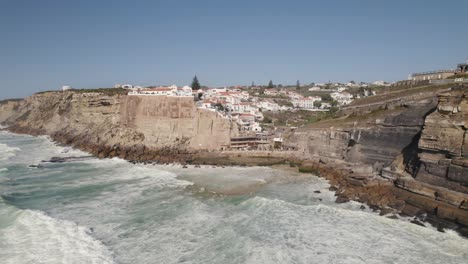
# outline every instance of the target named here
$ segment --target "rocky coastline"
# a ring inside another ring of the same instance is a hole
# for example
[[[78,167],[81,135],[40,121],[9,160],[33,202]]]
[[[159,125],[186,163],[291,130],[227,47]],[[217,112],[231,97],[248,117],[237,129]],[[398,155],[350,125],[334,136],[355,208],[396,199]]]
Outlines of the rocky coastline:
[[[113,97],[94,95],[58,94],[34,96],[21,101],[1,106],[0,121],[13,133],[50,136],[53,141],[85,151],[99,158],[109,158],[118,157],[134,163],[175,163],[195,165],[242,166],[272,166],[278,164],[285,164],[306,173],[313,173],[330,181],[331,189],[336,192],[337,202],[354,200],[362,202],[390,217],[397,214],[414,217],[414,223],[429,222],[440,230],[453,229],[468,238],[468,182],[467,141],[468,92],[466,88],[442,93],[437,97],[431,94],[399,100],[397,105],[383,105],[384,114],[363,120],[348,118],[349,122],[334,123],[302,128],[285,136],[285,144],[296,151],[218,151],[207,143],[206,133],[212,133],[220,145],[237,130],[218,117],[208,113],[187,113],[188,109],[194,109],[191,105],[180,106],[179,112],[166,113],[147,116],[138,106],[141,102],[121,96]],[[173,135],[162,129],[158,135],[150,133],[149,118],[155,121],[158,127],[167,127],[168,131],[181,127],[182,134]],[[367,116],[369,113],[359,113],[358,117]],[[199,148],[204,143],[207,147]]]

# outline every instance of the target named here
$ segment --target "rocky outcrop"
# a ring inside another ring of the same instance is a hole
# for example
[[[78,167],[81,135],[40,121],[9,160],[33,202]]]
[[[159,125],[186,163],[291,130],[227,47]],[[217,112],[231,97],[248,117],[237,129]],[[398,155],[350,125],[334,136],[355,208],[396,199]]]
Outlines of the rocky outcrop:
[[[362,123],[354,122],[351,124],[335,124],[337,127],[323,128],[305,127],[298,130],[285,139],[285,145],[299,150],[306,157],[310,159],[320,159],[323,161],[328,160],[336,162],[345,162],[349,164],[367,165],[372,167],[374,172],[379,173],[383,168],[391,165],[418,136],[424,124],[425,116],[433,110],[436,106],[437,102],[434,97],[434,100],[424,100],[405,105],[398,110]]]
[[[408,102],[391,109],[381,108],[380,114],[375,116],[370,113],[368,118],[357,119],[347,118],[330,122],[331,127],[317,126],[304,127],[291,134],[285,140],[286,145],[299,150],[300,154],[308,160],[303,166],[316,169],[324,168],[337,172],[339,176],[328,177],[338,190],[340,195],[381,207],[389,206],[405,214],[423,216],[437,226],[454,228],[468,236],[468,215],[468,160],[467,156],[468,92],[466,88],[453,90],[441,94],[437,97]],[[329,171],[326,171],[325,175],[335,175]]]
[[[138,160],[177,161],[185,159],[188,154],[200,151],[209,151],[216,150],[229,143],[231,135],[236,135],[238,130],[235,124],[214,112],[197,109],[191,97],[141,96],[115,95],[111,96],[99,93],[55,92],[34,95],[14,104],[2,104],[0,121],[10,125],[9,129],[15,132],[31,134],[44,134],[49,135],[56,141],[72,145],[101,157],[112,157],[116,156],[132,160]]]
[[[416,179],[423,182],[461,192],[468,194],[468,137],[467,133],[468,127],[468,92],[463,90],[457,90],[450,93],[444,93],[439,95],[439,103],[436,111],[427,116],[423,131],[418,145],[419,149],[420,168],[416,175]]]

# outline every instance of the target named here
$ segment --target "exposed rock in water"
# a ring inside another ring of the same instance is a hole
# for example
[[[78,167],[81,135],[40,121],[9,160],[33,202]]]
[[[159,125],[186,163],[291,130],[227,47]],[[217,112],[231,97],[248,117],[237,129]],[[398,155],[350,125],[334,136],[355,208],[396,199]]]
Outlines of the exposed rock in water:
[[[425,225],[419,221],[417,220],[412,220],[411,223],[421,226],[423,226],[424,228]]]
[[[345,203],[350,201],[351,200],[347,197],[343,196],[338,196],[335,201],[335,203]]]

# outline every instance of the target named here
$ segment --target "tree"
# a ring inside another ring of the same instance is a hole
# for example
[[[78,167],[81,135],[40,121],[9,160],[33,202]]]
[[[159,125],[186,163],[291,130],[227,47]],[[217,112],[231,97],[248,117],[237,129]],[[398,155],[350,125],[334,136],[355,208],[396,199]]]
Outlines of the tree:
[[[222,111],[226,110],[225,109],[223,105],[219,103],[216,103],[214,106],[217,110]]]
[[[274,88],[274,86],[272,80],[270,80],[267,87],[270,88]]]
[[[320,101],[314,101],[313,105],[315,106],[313,107],[320,108],[322,104]]]
[[[321,96],[322,100],[323,101],[328,102],[332,102],[333,100],[333,99],[330,94],[325,94]]]
[[[296,85],[296,90],[300,90],[300,84],[299,80],[297,80]]]
[[[254,81],[252,81],[251,86],[251,87],[255,87],[255,85]]]
[[[272,118],[271,118],[267,116],[265,118],[264,116],[263,123],[272,123]]]
[[[200,84],[196,75],[195,75],[192,82],[191,86],[193,90],[199,90],[201,88]]]

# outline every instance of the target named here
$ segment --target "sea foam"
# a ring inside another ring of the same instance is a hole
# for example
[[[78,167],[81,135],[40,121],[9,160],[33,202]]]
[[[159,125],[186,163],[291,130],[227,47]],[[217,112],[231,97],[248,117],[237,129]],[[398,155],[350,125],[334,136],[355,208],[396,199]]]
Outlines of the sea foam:
[[[0,258],[4,264],[39,263],[114,263],[111,252],[100,242],[94,239],[88,234],[89,229],[79,226],[72,222],[63,220],[54,219],[41,212],[30,210],[20,210],[0,202]]]
[[[15,156],[16,154],[16,152],[21,151],[21,149],[16,147],[11,147],[6,144],[0,143],[0,160],[7,160],[11,157]]]

